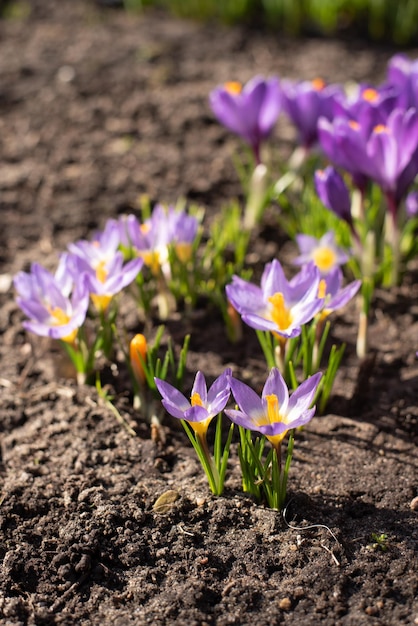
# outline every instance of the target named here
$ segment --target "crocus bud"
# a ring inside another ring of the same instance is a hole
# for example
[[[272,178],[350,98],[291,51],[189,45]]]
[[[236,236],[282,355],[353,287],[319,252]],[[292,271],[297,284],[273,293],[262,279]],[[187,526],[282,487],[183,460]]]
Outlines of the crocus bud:
[[[144,364],[146,360],[147,348],[147,344],[145,336],[142,334],[136,334],[130,343],[130,360],[133,372],[136,379],[140,384],[145,384],[146,378],[144,368]]]
[[[331,165],[322,170],[317,170],[314,175],[315,186],[317,194],[320,199],[325,206],[350,225],[352,225],[351,206],[349,191],[341,175]]]

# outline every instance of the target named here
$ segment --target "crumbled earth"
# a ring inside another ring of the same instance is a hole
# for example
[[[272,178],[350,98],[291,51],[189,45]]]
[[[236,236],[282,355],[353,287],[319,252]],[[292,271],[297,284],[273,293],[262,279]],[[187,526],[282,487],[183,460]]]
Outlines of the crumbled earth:
[[[418,624],[417,584],[417,495],[418,289],[416,266],[407,273],[402,288],[377,291],[370,322],[370,356],[360,365],[355,354],[357,311],[353,303],[333,322],[333,340],[348,345],[328,409],[297,435],[285,515],[272,511],[242,493],[234,439],[224,495],[213,498],[184,432],[167,416],[158,437],[134,406],[124,363],[102,373],[122,422],[92,386],[77,386],[55,345],[24,333],[10,278],[35,260],[52,269],[68,243],[103,227],[106,219],[138,210],[138,199],[145,194],[153,201],[173,202],[182,197],[205,208],[210,218],[241,191],[231,157],[240,143],[215,122],[208,106],[208,93],[215,85],[231,78],[244,81],[257,73],[309,79],[319,75],[330,81],[380,81],[393,50],[359,43],[316,39],[298,41],[255,31],[179,21],[156,11],[132,16],[120,10],[105,10],[86,0],[38,0],[19,4],[14,18],[0,20],[0,195],[2,227],[0,233],[0,403],[1,458],[0,623],[5,625],[200,626],[208,625],[391,626]],[[192,335],[185,385],[190,385],[197,368],[213,379],[228,365],[242,379],[259,388],[265,378],[265,366],[253,331],[245,328],[242,342],[229,343],[219,312],[199,307],[192,315],[175,314],[166,323],[177,350],[188,332]],[[250,256],[263,262],[281,256],[284,237],[275,221],[254,233]],[[294,137],[292,129],[280,122],[274,139],[288,155]],[[127,305],[127,330],[133,334],[143,328]],[[174,492],[173,502],[155,511],[154,502],[167,491]]]

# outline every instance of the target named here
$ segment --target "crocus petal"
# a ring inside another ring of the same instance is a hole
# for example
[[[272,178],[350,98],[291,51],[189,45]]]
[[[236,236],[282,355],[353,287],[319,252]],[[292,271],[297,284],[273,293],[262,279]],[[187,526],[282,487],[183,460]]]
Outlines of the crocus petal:
[[[195,405],[185,411],[183,417],[186,421],[193,422],[202,422],[207,419],[214,416],[210,415],[205,407],[197,405]]]
[[[234,378],[230,378],[230,386],[235,400],[242,412],[253,418],[253,417],[258,418],[264,414],[261,399],[248,385]]]
[[[260,304],[263,300],[263,294],[261,288],[234,275],[232,283],[226,286],[225,290],[228,299],[236,310],[240,313],[243,313],[249,311],[256,311],[260,308]]]
[[[361,280],[356,280],[351,283],[342,289],[327,303],[325,308],[328,310],[334,311],[339,309],[346,305],[354,296],[359,290],[361,285]]]
[[[227,368],[214,382],[209,389],[207,398],[208,406],[211,414],[215,415],[221,412],[225,407],[230,396],[230,385],[229,380],[232,374],[231,368]]]
[[[289,399],[289,394],[287,386],[281,374],[277,368],[272,368],[264,386],[262,393],[262,400],[265,396],[273,394],[277,396],[278,401],[281,412],[285,413],[286,411]]]
[[[190,409],[191,405],[184,395],[171,385],[165,381],[155,378],[155,382],[158,390],[163,398],[162,403],[168,412],[174,417],[182,419],[184,418],[184,414],[186,410]]]
[[[287,422],[292,423],[303,413],[309,409],[315,396],[322,374],[318,373],[305,380],[291,395],[289,401],[288,407]]]
[[[225,413],[233,423],[249,430],[258,430],[258,427],[251,417],[245,413],[241,411],[233,409],[226,409]]]
[[[192,388],[191,395],[192,399],[195,394],[198,395],[202,403],[206,408],[207,404],[207,387],[204,375],[199,370],[195,377],[194,383]]]

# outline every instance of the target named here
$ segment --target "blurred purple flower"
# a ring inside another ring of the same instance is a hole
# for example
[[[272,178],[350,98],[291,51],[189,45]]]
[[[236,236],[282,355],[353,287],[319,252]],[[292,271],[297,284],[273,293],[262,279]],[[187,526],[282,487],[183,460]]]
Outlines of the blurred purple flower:
[[[317,194],[324,206],[334,213],[350,225],[352,224],[351,207],[351,202],[348,188],[339,172],[331,166],[327,166],[324,170],[316,170],[314,176],[314,181]]]
[[[385,194],[392,214],[396,214],[399,205],[418,172],[418,112],[414,109],[404,110],[396,107],[388,116],[385,123],[375,125],[370,131],[363,125],[357,121],[347,120],[343,118],[336,118],[332,124],[326,120],[319,120],[319,134],[322,147],[329,158],[352,174],[353,178],[361,176],[365,179],[370,179],[377,183]]]
[[[318,373],[306,380],[290,395],[284,379],[277,368],[273,368],[270,373],[263,388],[261,398],[247,385],[231,377],[230,382],[231,391],[240,410],[226,410],[225,414],[236,424],[246,429],[261,432],[271,443],[277,449],[289,430],[307,424],[315,414],[315,407],[311,407],[322,374]]]
[[[68,244],[68,250],[73,254],[83,259],[94,268],[106,263],[114,257],[121,243],[119,222],[110,218],[106,223],[104,231],[95,233],[91,241],[85,240],[80,240],[74,243]]]
[[[38,335],[59,339],[70,343],[74,341],[78,330],[84,323],[89,304],[89,292],[83,277],[74,285],[73,278],[67,267],[68,255],[63,254],[57,270],[54,276],[40,265],[36,263],[32,263],[30,273],[20,272],[14,277],[14,285],[17,292],[16,302],[21,309],[29,319],[23,322],[23,326],[29,331]]]
[[[293,263],[297,265],[305,265],[312,261],[319,269],[322,276],[327,274],[336,268],[348,262],[349,256],[346,251],[336,245],[335,238],[335,232],[329,231],[318,239],[312,236],[304,234],[300,234],[296,235],[296,241],[301,254],[294,259]]]
[[[209,99],[212,110],[219,122],[231,131],[239,136],[250,145],[253,150],[257,163],[260,163],[260,144],[269,137],[280,113],[281,107],[281,97],[278,78],[265,79],[258,75],[249,81],[242,87],[240,83],[230,82],[216,88],[211,93]]]
[[[370,132],[371,128],[380,123],[385,123],[388,116],[396,106],[399,106],[399,90],[394,86],[389,84],[376,87],[361,83],[357,85],[355,90],[350,90],[349,95],[344,98],[338,100],[335,105],[335,117],[341,116],[349,120],[356,120]]]
[[[401,53],[394,55],[389,61],[387,67],[387,85],[397,88],[399,94],[398,99],[398,105],[406,109],[413,107],[418,109],[418,60],[411,60],[405,55]]]
[[[226,286],[227,297],[231,304],[240,314],[243,321],[251,327],[260,330],[273,332],[277,336],[283,338],[290,338],[298,336],[301,332],[301,326],[311,320],[322,307],[322,301],[318,297],[320,274],[318,268],[312,263],[308,264],[303,271],[288,281],[278,260],[274,260],[265,266],[260,287],[233,275],[232,283]]]
[[[142,223],[133,215],[124,216],[119,223],[122,244],[128,247],[132,247],[137,255],[141,258],[154,275],[159,275],[161,268],[165,273],[169,273],[168,261],[169,257],[169,245],[173,246],[180,260],[186,261],[197,234],[198,222],[196,218],[182,211],[177,211],[172,205],[167,208],[160,204],[156,204],[149,219]]]
[[[123,253],[119,250],[108,260],[102,260],[97,265],[94,258],[91,264],[87,258],[81,258],[74,254],[71,259],[73,275],[85,275],[85,283],[90,293],[91,298],[97,310],[105,313],[113,297],[133,281],[141,270],[143,265],[143,260],[139,258],[134,259],[125,264]]]
[[[165,381],[155,377],[156,386],[162,397],[162,403],[169,414],[176,418],[187,421],[199,437],[204,438],[206,434],[209,424],[216,415],[223,411],[230,397],[230,387],[229,380],[232,373],[232,369],[228,368],[213,382],[208,391],[204,375],[199,371],[197,372],[191,393],[190,401],[179,391],[174,387]]]
[[[304,148],[309,149],[317,143],[318,137],[317,124],[320,117],[331,120],[334,116],[334,109],[335,101],[342,98],[342,88],[336,85],[326,85],[322,79],[317,79],[310,81],[298,81],[282,80],[280,85],[282,93],[282,102],[283,110],[288,116],[296,127],[299,134],[299,142]]]
[[[324,298],[324,303],[323,308],[320,314],[322,319],[346,305],[356,294],[360,288],[361,284],[361,280],[356,280],[352,282],[344,287],[342,287],[343,279],[343,274],[340,267],[336,267],[321,280],[319,288],[319,296]]]

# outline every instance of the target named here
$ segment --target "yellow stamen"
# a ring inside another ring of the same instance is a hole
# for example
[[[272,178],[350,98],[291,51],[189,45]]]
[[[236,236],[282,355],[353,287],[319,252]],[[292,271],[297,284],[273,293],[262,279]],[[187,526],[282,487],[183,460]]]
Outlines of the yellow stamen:
[[[321,279],[319,284],[318,291],[318,298],[325,298],[326,294],[326,281],[323,279]]]
[[[108,272],[105,267],[106,264],[105,261],[100,261],[97,266],[96,269],[96,276],[98,280],[102,283],[106,281],[108,274]]]
[[[201,421],[196,422],[192,421],[188,422],[191,427],[200,438],[202,439],[206,437],[207,430],[210,423],[213,417],[209,417]],[[194,392],[191,397],[190,401],[192,406],[203,406],[203,403],[199,393],[198,392]]]
[[[264,424],[271,424],[281,422],[286,424],[286,417],[282,416],[280,412],[279,402],[276,394],[270,394],[266,395],[265,399],[267,403],[267,415]],[[284,432],[279,434],[270,436],[266,435],[267,438],[273,446],[277,449],[287,433],[287,429]],[[259,423],[258,425],[264,425]]]
[[[327,273],[335,266],[336,260],[336,256],[335,252],[332,248],[324,247],[319,247],[315,249],[312,256],[313,260],[321,272]]]
[[[268,419],[270,424],[280,421],[282,421],[279,411],[279,404],[278,399],[276,394],[270,394],[265,397],[267,404],[267,413]]]
[[[186,263],[191,257],[192,247],[190,243],[179,243],[175,245],[175,251],[178,258],[182,263]]]
[[[226,91],[232,95],[237,95],[241,93],[242,89],[242,85],[240,82],[236,81],[230,81],[223,84]]]
[[[378,91],[372,88],[368,88],[363,91],[362,96],[363,99],[369,102],[375,102],[379,99],[379,95]]]
[[[202,401],[199,393],[198,392],[194,392],[191,397],[190,401],[192,406],[203,406],[203,402]]]
[[[131,364],[135,377],[141,384],[145,383],[146,378],[143,364],[146,360],[147,348],[147,342],[145,336],[142,334],[138,333],[133,338],[130,343],[130,360]]]
[[[152,274],[157,275],[159,274],[160,266],[160,256],[158,252],[153,250],[143,251],[139,250],[137,255],[142,258],[143,258],[144,262],[151,270]]]
[[[355,120],[350,120],[348,123],[351,128],[355,130],[359,130],[360,126],[360,124]]]
[[[325,88],[326,84],[324,80],[320,78],[317,78],[313,80],[312,79],[311,83],[314,90],[319,91],[323,90]]]
[[[142,223],[140,226],[140,231],[144,234],[148,233],[151,229],[151,224],[149,223]]]
[[[51,316],[52,320],[51,321],[51,325],[55,327],[62,326],[68,324],[71,318],[59,307],[55,307],[53,308],[49,308],[49,312]],[[73,343],[76,337],[77,333],[77,328],[70,333],[60,339],[68,343]]]
[[[282,330],[287,329],[291,325],[292,319],[292,315],[290,310],[286,307],[283,294],[280,291],[268,298],[268,299],[272,306],[270,312],[270,316],[272,321],[276,323],[279,329]]]

